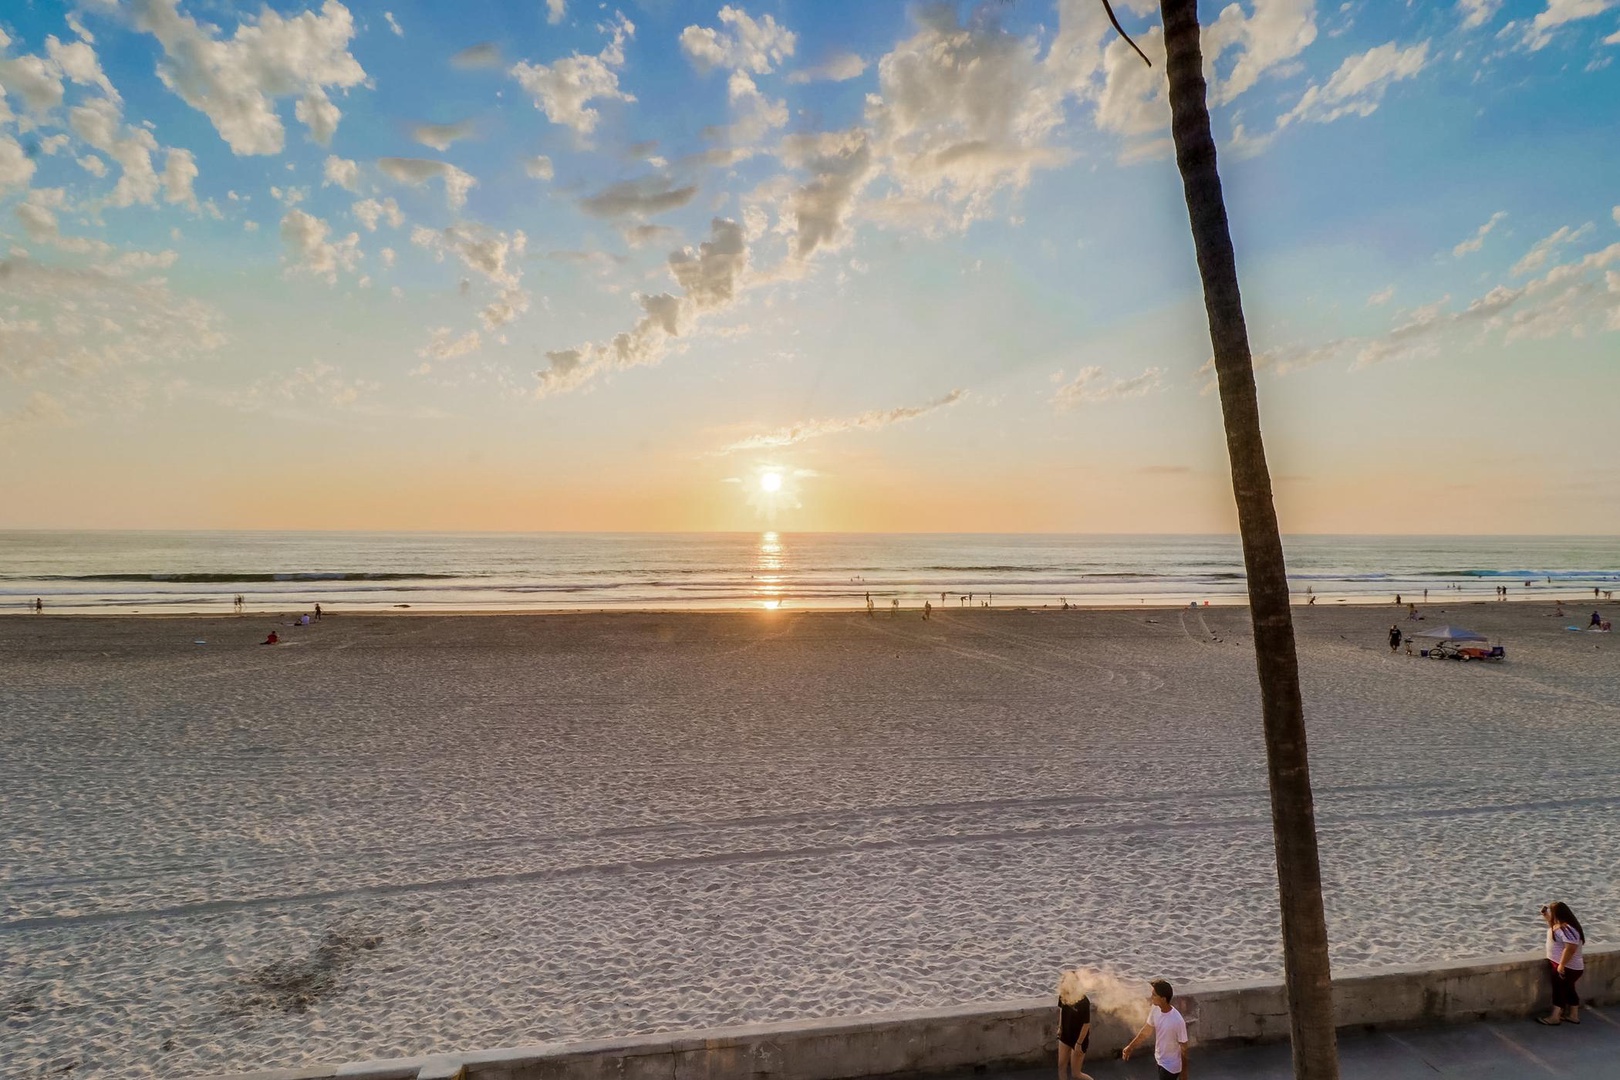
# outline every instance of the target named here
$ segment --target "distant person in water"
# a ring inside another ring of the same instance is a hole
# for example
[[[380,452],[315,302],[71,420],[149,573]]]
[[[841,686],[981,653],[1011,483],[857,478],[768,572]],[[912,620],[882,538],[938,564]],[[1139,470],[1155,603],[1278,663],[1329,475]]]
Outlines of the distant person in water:
[[[1389,633],[1389,646],[1392,653],[1396,652],[1401,645],[1403,634],[1398,624],[1392,624]]]
[[[1085,1054],[1088,1048],[1091,1022],[1091,1005],[1083,990],[1080,972],[1071,970],[1063,973],[1058,986],[1059,1018],[1058,1080],[1092,1080],[1082,1071]]]
[[[1151,1038],[1154,1044],[1154,1056],[1158,1071],[1158,1080],[1177,1080],[1186,1076],[1188,1032],[1184,1018],[1172,1004],[1173,990],[1170,984],[1163,980],[1157,980],[1151,984],[1150,1008],[1148,1020],[1132,1041],[1121,1052],[1122,1059],[1128,1061],[1137,1046]]]
[[[262,645],[273,645],[279,643],[279,637],[276,631],[271,630]]]

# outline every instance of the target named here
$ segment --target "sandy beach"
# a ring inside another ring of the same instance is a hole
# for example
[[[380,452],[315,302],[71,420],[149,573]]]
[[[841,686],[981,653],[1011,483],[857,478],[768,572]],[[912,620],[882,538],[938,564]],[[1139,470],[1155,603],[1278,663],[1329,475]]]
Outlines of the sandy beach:
[[[1257,692],[1245,610],[945,610],[934,617],[833,613],[332,617],[261,648],[272,618],[0,618],[0,1075],[177,1076],[590,1036],[999,999],[1047,991],[1065,965],[1184,980],[1269,975],[1280,970]],[[1388,651],[1394,606],[1297,608],[1334,958],[1345,969],[1537,948],[1541,901],[1568,899],[1596,942],[1614,942],[1620,913],[1620,638],[1578,631],[1592,608],[1525,602],[1427,606],[1426,618],[1481,630],[1508,648],[1504,665],[1433,662]]]

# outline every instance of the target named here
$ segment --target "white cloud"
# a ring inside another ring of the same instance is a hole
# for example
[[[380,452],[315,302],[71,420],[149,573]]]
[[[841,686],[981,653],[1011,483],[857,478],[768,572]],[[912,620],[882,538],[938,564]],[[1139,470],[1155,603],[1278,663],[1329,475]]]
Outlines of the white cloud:
[[[676,186],[669,176],[653,175],[633,180],[619,182],[580,200],[580,208],[590,216],[606,218],[633,217],[639,218],[654,215],[678,208],[692,201],[698,190],[696,185]]]
[[[868,64],[859,55],[852,53],[840,53],[832,56],[820,64],[794,72],[788,76],[787,82],[795,84],[804,84],[816,81],[829,81],[836,82],[847,81],[858,77],[866,71]]]
[[[434,179],[440,179],[444,184],[447,206],[453,210],[458,210],[465,205],[468,192],[478,182],[471,175],[448,163],[427,159],[386,157],[378,160],[378,167],[384,174],[399,182],[418,187]]]
[[[1517,277],[1540,269],[1547,261],[1550,255],[1560,247],[1578,241],[1593,232],[1594,226],[1589,222],[1575,229],[1565,226],[1536,242],[1529,250],[1512,268],[1512,273]]]
[[[872,431],[910,420],[957,403],[967,395],[962,389],[956,389],[937,399],[918,406],[892,408],[887,410],[871,410],[851,417],[814,419],[802,421],[741,439],[720,449],[720,454],[754,450],[777,449],[810,440],[854,430]]]
[[[77,163],[88,173],[98,178],[106,177],[107,169],[104,160],[92,154],[87,154],[76,159]]]
[[[159,149],[157,141],[145,127],[121,127],[121,112],[117,104],[107,98],[96,98],[69,110],[69,126],[89,145],[111,157],[121,167],[121,175],[107,201],[113,206],[126,207],[134,204],[153,205],[160,187],[160,181],[151,163],[151,155]]]
[[[36,170],[35,163],[18,142],[8,134],[0,131],[0,194],[14,188],[22,189],[28,186]]]
[[[1472,29],[1482,26],[1493,18],[1501,6],[1503,0],[1458,0],[1457,7],[1464,17],[1461,25],[1464,30]]]
[[[265,6],[256,19],[244,19],[231,39],[218,39],[216,28],[204,26],[179,11],[178,0],[132,0],[136,26],[156,36],[166,54],[157,71],[164,84],[194,108],[204,113],[236,155],[278,154],[284,146],[285,129],[276,111],[276,98],[300,96],[294,112],[318,143],[327,143],[341,114],[326,96],[326,87],[347,88],[363,83],[366,74],[348,50],[355,28],[350,11],[336,0],[326,0],[319,15],[309,10],[287,19]]]
[[[1253,0],[1252,13],[1246,15],[1239,4],[1233,3],[1224,8],[1215,22],[1204,28],[1203,38],[1206,72],[1214,72],[1227,49],[1235,48],[1241,51],[1226,78],[1214,80],[1210,95],[1211,106],[1229,103],[1250,89],[1266,74],[1280,69],[1314,42],[1318,33],[1314,21],[1315,0]]]
[[[446,124],[419,124],[412,127],[411,136],[416,142],[442,152],[447,150],[455,142],[469,137],[474,133],[476,125],[470,119]]]
[[[741,9],[727,5],[721,8],[718,16],[725,29],[706,28],[695,25],[688,25],[678,38],[682,51],[699,71],[706,72],[721,67],[765,75],[794,54],[797,35],[781,27],[769,13],[757,21]]]
[[[481,336],[476,329],[468,331],[457,339],[450,327],[441,327],[432,331],[429,343],[419,350],[417,355],[426,359],[440,361],[467,355],[478,350],[481,345]]]
[[[136,280],[95,268],[73,268],[41,264],[25,257],[0,260],[0,293],[7,297],[8,315],[0,320],[0,375],[36,382],[43,379],[70,381],[89,391],[115,397],[123,388],[111,378],[119,369],[183,363],[217,348],[226,341],[218,329],[219,315],[197,300],[176,298],[162,282]],[[172,253],[147,259],[172,262]]]
[[[1459,258],[1467,254],[1480,251],[1483,246],[1486,236],[1503,220],[1509,215],[1504,211],[1498,211],[1482,224],[1470,238],[1458,243],[1452,250],[1453,256]]]
[[[541,155],[525,160],[524,165],[525,171],[530,177],[545,181],[553,180],[555,173],[553,163],[549,157]]]
[[[168,203],[186,205],[194,210],[199,207],[193,188],[194,182],[199,173],[194,157],[189,150],[171,148],[167,152],[162,180],[165,192],[165,198]]]
[[[19,95],[30,111],[37,116],[42,116],[61,104],[63,97],[62,70],[55,61],[32,55],[13,57],[0,56],[0,92]],[[0,44],[0,50],[9,44],[9,39]]]
[[[680,296],[664,293],[636,297],[643,313],[630,330],[615,335],[610,341],[547,352],[548,367],[537,372],[536,396],[543,397],[580,388],[607,372],[660,363],[670,348],[670,340],[687,334],[702,316],[731,306],[743,287],[750,255],[742,228],[734,221],[717,218],[711,222],[711,239],[694,250],[673,251],[668,260],[669,271],[682,291]]]
[[[1163,370],[1157,367],[1149,367],[1137,376],[1120,379],[1110,379],[1099,365],[1081,367],[1073,380],[1059,386],[1051,398],[1055,407],[1064,411],[1083,405],[1140,397],[1163,389]]]
[[[115,101],[120,100],[120,96],[103,71],[94,50],[88,41],[78,41],[63,45],[54,35],[46,38],[47,53],[58,69],[76,84],[98,88],[105,96]]]
[[[599,55],[588,56],[577,53],[548,65],[519,62],[509,72],[531,96],[535,105],[551,122],[571,128],[582,138],[591,134],[600,120],[600,113],[588,105],[594,100],[632,102],[636,98],[620,89],[616,72],[624,64],[624,42],[634,34],[635,26],[621,14],[617,22],[603,28],[612,38]]]
[[[391,11],[385,11],[384,14],[385,21],[395,35],[402,37],[404,36],[404,31],[394,15]]]
[[[454,225],[438,231],[417,227],[411,234],[412,244],[434,252],[441,259],[447,254],[455,256],[465,267],[482,275],[497,287],[497,295],[479,312],[486,329],[492,330],[511,322],[530,308],[529,295],[521,288],[522,262],[528,239],[520,229],[507,233],[476,224],[468,223]]]
[[[330,154],[325,160],[323,168],[323,186],[336,185],[355,193],[359,193],[359,167],[356,161],[341,158]]]
[[[1381,306],[1388,303],[1394,296],[1396,291],[1395,286],[1391,284],[1369,296],[1367,302],[1367,306]]]
[[[1535,16],[1526,30],[1525,43],[1533,51],[1540,50],[1550,42],[1553,31],[1566,24],[1599,15],[1620,5],[1620,0],[1546,0],[1546,8]]]
[[[339,271],[354,272],[361,255],[358,246],[359,238],[356,232],[335,243],[326,240],[331,230],[326,222],[301,210],[291,208],[281,220],[280,233],[293,269],[302,270],[335,285]]]
[[[404,216],[395,200],[391,197],[380,200],[368,199],[355,202],[352,207],[353,214],[370,233],[376,231],[379,221],[385,220],[391,227],[398,228],[404,224]]]
[[[786,162],[809,173],[811,180],[793,190],[786,203],[786,211],[793,224],[793,255],[802,261],[819,250],[836,250],[844,246],[850,237],[848,222],[857,197],[872,176],[873,162],[870,143],[864,131],[854,130],[849,132],[789,136],[783,143],[783,157]]]
[[[939,200],[957,213],[959,225],[988,213],[990,196],[1003,187],[1022,188],[1034,169],[1066,161],[1067,154],[1050,143],[1063,120],[1061,104],[1036,60],[1033,44],[987,23],[961,26],[952,7],[938,6],[919,10],[918,31],[878,61],[879,93],[868,98],[867,114],[874,153],[886,172],[912,201]]]
[[[1346,59],[1324,85],[1311,85],[1292,110],[1279,118],[1278,127],[1284,127],[1293,121],[1327,123],[1348,115],[1365,117],[1376,111],[1386,90],[1393,83],[1415,77],[1427,65],[1429,44],[1425,41],[1404,49],[1391,42]]]
[[[547,22],[551,25],[556,25],[562,22],[566,14],[566,6],[567,0],[546,0],[547,14]]]

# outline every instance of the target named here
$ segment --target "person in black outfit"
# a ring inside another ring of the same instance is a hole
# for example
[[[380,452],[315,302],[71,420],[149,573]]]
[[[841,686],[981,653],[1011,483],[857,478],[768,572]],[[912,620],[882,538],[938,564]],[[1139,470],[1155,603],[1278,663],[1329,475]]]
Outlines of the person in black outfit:
[[[1081,1070],[1089,1043],[1089,1032],[1091,1024],[1091,1005],[1082,988],[1079,971],[1064,972],[1058,988],[1059,1012],[1058,1080],[1093,1080]]]
[[[1391,626],[1389,633],[1389,645],[1392,653],[1396,652],[1399,648],[1402,642],[1402,632],[1398,624]]]

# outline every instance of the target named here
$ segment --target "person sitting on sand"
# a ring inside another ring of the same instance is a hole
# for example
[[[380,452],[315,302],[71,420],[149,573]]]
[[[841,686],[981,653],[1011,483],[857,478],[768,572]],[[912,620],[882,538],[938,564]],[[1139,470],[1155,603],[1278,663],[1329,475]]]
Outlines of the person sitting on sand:
[[[1091,1080],[1090,1076],[1082,1071],[1085,1054],[1089,1045],[1089,1032],[1091,1024],[1091,1005],[1083,990],[1081,974],[1077,969],[1063,972],[1058,987],[1059,1014],[1058,1080]]]
[[[273,645],[279,643],[279,638],[276,631],[272,630],[265,641],[260,644],[266,645]]]
[[[1584,972],[1583,950],[1585,942],[1584,932],[1570,908],[1563,901],[1541,906],[1540,913],[1548,927],[1546,945],[1553,1004],[1552,1012],[1548,1016],[1537,1018],[1538,1023],[1551,1026],[1563,1023],[1579,1024],[1580,1001],[1574,986]]]
[[[1121,1051],[1122,1060],[1128,1061],[1136,1047],[1151,1037],[1154,1042],[1154,1055],[1158,1070],[1158,1080],[1176,1080],[1185,1076],[1187,1061],[1187,1028],[1181,1013],[1172,1006],[1173,990],[1170,983],[1162,979],[1152,982],[1151,1006],[1147,1021],[1132,1041]]]

